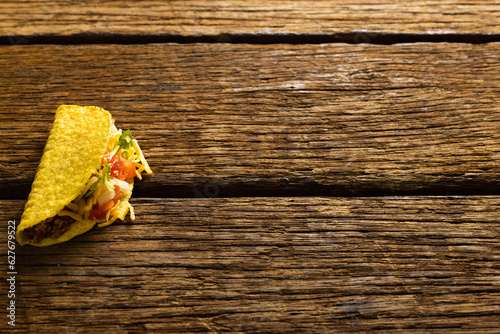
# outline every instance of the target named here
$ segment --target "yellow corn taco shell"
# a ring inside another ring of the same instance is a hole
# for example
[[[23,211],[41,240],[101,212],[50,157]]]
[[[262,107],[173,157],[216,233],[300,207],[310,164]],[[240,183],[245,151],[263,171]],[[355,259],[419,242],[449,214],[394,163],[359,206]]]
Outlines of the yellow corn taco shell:
[[[37,246],[47,246],[63,242],[88,231],[96,224],[95,220],[89,219],[73,222],[67,231],[55,238],[45,237],[36,243],[26,237],[23,231],[59,214],[69,204],[79,196],[90,178],[99,168],[114,126],[111,115],[106,111],[97,107],[85,107],[70,105],[63,105],[57,109],[53,125],[48,138],[21,220],[16,233],[16,238],[21,245],[30,244]],[[116,209],[122,220],[128,211],[128,200],[131,194],[127,194],[126,198],[122,198]]]

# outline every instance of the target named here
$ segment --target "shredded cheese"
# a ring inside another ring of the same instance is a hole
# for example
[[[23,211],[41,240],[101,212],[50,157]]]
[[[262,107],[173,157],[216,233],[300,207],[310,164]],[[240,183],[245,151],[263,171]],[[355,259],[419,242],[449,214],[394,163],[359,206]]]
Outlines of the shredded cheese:
[[[57,214],[59,215],[57,216],[68,216],[72,218],[77,221],[81,222],[82,221],[82,217],[79,215],[71,211],[67,210],[63,210]]]
[[[133,143],[133,147],[136,152],[139,156],[139,159],[141,163],[142,163],[147,174],[152,174],[152,171],[149,166],[141,150],[137,141],[138,140],[133,139],[132,141]]]
[[[73,202],[70,203],[65,206],[70,210],[74,212],[77,212],[79,208],[78,204],[77,204]]]
[[[83,216],[85,212],[85,210],[86,200],[82,198],[79,201],[79,205],[78,214],[81,216]]]
[[[117,153],[120,148],[118,145],[113,151],[106,155],[110,159]]]
[[[127,203],[127,205],[130,211],[130,218],[131,220],[135,220],[135,212],[133,208],[130,203]]]
[[[142,180],[142,176],[136,169],[135,173],[136,171],[136,177],[140,180]]]
[[[98,223],[98,227],[102,228],[103,227],[109,226],[110,225],[115,222],[118,218],[119,217],[114,217],[114,218],[106,222],[102,223]]]

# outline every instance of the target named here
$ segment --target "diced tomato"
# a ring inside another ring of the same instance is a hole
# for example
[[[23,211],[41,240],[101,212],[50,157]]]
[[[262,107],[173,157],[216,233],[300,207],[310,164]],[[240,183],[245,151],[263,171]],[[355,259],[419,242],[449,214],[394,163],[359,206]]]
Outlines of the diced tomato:
[[[110,165],[111,176],[118,178],[119,174],[122,169],[123,165],[121,160],[117,153],[115,154],[110,162],[109,161]]]
[[[127,160],[123,160],[123,174],[124,178],[134,178],[136,175],[136,168],[134,162]]]
[[[103,156],[102,161],[102,163],[109,163],[111,159],[112,158],[108,157],[109,151],[106,149]]]
[[[108,202],[107,202],[102,206],[101,206],[97,203],[94,208],[90,211],[89,217],[95,219],[101,219],[105,217],[107,212],[114,206],[115,202],[112,200]]]
[[[116,204],[121,196],[121,190],[119,186],[115,184],[114,186],[115,196],[112,201],[113,201],[115,205]]]
[[[90,211],[89,217],[92,219],[102,219],[105,215],[105,211],[104,213],[101,207],[100,207],[98,203],[97,203],[94,208]]]
[[[132,161],[121,159],[118,154],[115,154],[110,162],[111,175],[118,179],[123,180],[129,178],[133,178],[136,176],[135,165]]]
[[[114,203],[112,200],[104,204],[101,208],[101,209],[103,213],[104,216],[114,205]]]

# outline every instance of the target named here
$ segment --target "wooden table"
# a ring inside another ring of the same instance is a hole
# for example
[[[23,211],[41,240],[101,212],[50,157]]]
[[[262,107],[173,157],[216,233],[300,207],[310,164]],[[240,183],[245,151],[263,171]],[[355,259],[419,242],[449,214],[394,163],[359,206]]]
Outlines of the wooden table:
[[[239,332],[249,333],[434,332],[500,332],[500,6],[497,1],[339,1],[335,0],[217,1],[39,1],[4,1],[0,3],[0,152],[0,197],[2,278],[0,332],[40,333]],[[120,128],[133,130],[155,174],[138,183],[132,201],[138,218],[91,231],[64,244],[43,248],[15,247],[15,298],[8,298],[7,221],[19,221],[57,107],[62,104],[98,105],[112,112]],[[16,329],[7,323],[9,300],[16,300]]]

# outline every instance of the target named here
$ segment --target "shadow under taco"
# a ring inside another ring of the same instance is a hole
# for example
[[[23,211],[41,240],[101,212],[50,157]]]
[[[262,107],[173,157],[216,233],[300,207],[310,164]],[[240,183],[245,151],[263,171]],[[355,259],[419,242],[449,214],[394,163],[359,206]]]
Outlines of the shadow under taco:
[[[101,227],[110,225],[117,219],[123,220],[128,212],[134,220],[134,211],[129,202],[135,177],[141,178],[141,172],[152,173],[136,140],[132,138],[129,130],[123,131],[116,128],[110,114],[101,108],[90,106],[84,107],[64,104],[57,109],[52,127],[19,225],[16,232],[16,238],[21,245],[29,244],[37,246],[47,246],[67,241],[76,236],[88,231],[96,224]]]

